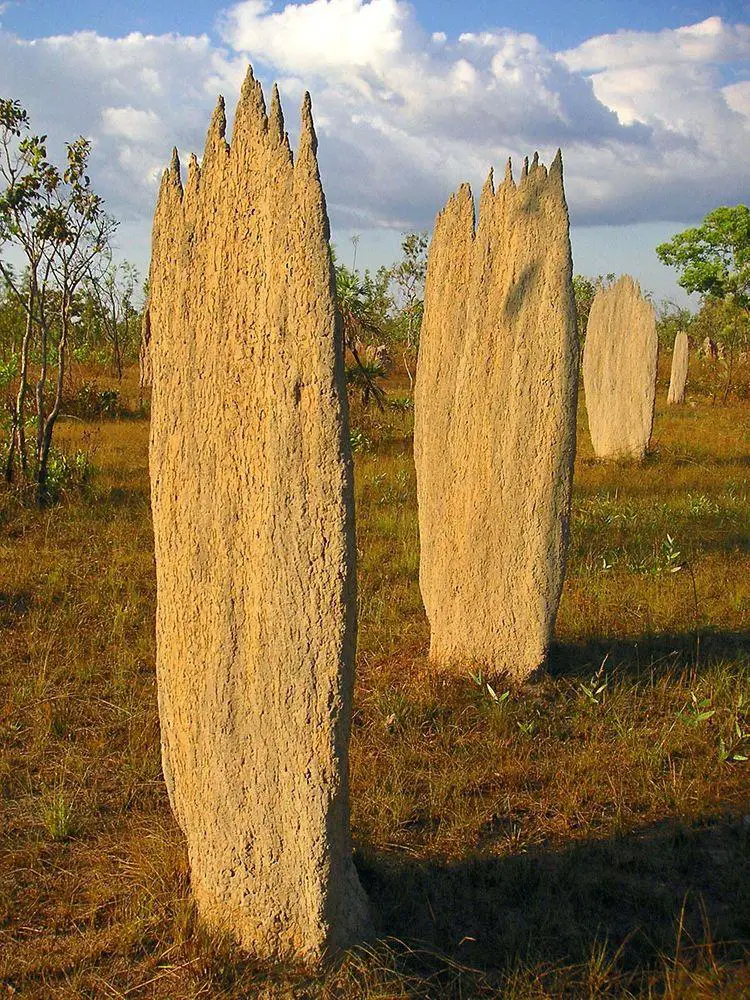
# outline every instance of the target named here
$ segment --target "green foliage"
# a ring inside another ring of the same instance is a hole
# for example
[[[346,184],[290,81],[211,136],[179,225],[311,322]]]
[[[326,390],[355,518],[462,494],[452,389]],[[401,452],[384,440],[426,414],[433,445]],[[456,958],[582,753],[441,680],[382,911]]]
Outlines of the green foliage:
[[[42,803],[40,820],[51,841],[63,841],[68,839],[75,833],[77,824],[75,807],[74,802],[67,792],[61,786],[53,791],[47,793]]]
[[[363,281],[358,272],[350,270],[342,264],[337,264],[334,257],[336,288],[336,295],[344,326],[345,342],[348,347],[358,341],[366,342],[377,335],[381,327],[384,317],[381,311],[382,304],[379,298],[379,291],[367,271]]]
[[[359,392],[361,396],[363,406],[367,407],[373,398],[381,404],[384,397],[384,390],[380,384],[387,376],[386,368],[380,360],[358,355],[357,360],[347,363],[346,368],[346,380],[349,388]]]
[[[11,355],[5,359],[0,359],[0,391],[7,389],[18,375],[18,359],[16,355]]]
[[[703,303],[690,328],[690,334],[699,345],[705,337],[709,337],[727,349],[746,350],[750,347],[750,314],[734,301],[711,298],[707,298]]]
[[[61,411],[66,365],[79,330],[81,314],[80,290],[85,280],[92,280],[101,258],[109,259],[116,221],[104,212],[102,198],[92,190],[88,169],[92,143],[82,136],[66,144],[65,164],[61,170],[48,161],[44,137],[30,135],[30,118],[17,100],[0,100],[0,272],[5,284],[5,300],[10,296],[21,313],[23,332],[16,327],[9,338],[13,352],[20,349],[17,393],[10,399],[11,423],[5,453],[5,480],[11,483],[16,475],[36,481],[38,500],[43,504],[55,491],[48,488],[53,432]],[[26,259],[22,283],[3,255],[8,246]],[[25,433],[32,412],[34,435]],[[118,370],[121,374],[121,354],[116,350]],[[31,364],[36,366],[33,386]],[[135,278],[128,285],[131,295]]]
[[[49,456],[46,489],[48,503],[57,503],[67,491],[86,487],[90,482],[94,472],[94,468],[87,454],[83,450],[78,450],[69,455],[53,447]]]
[[[110,387],[101,389],[93,381],[85,381],[66,405],[66,411],[79,417],[86,419],[101,417],[117,417],[120,411],[120,395],[119,391]]]
[[[688,291],[720,299],[730,298],[743,308],[750,308],[750,209],[743,204],[732,207],[720,207],[708,214],[701,225],[684,231],[656,248],[657,255],[664,264],[674,267],[680,272],[678,283]]]
[[[390,276],[396,290],[396,299],[398,310],[394,324],[398,339],[404,342],[408,348],[417,348],[424,309],[424,293],[427,265],[428,237],[425,232],[405,234],[401,244],[402,258],[390,268]]]
[[[403,344],[409,349],[417,348],[423,312],[424,285],[426,273],[428,238],[426,233],[404,234],[401,246],[403,256],[389,267],[380,267],[374,274],[366,269],[364,275],[337,262],[335,251],[332,247],[336,280],[336,290],[348,344],[358,340],[364,343],[381,342]]]

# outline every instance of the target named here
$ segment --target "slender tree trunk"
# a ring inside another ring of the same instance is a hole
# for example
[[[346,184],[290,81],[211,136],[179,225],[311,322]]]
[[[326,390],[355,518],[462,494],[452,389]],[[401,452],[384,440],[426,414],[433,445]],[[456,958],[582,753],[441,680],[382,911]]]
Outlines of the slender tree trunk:
[[[722,400],[723,404],[726,404],[731,388],[733,371],[734,351],[734,343],[730,341],[727,378]]]
[[[40,326],[40,336],[41,354],[40,371],[36,387],[37,427],[36,456],[38,462],[40,457],[44,420],[44,399],[48,365],[48,339],[46,326],[43,321]]]
[[[112,311],[112,329],[113,349],[116,375],[119,381],[122,381],[122,363],[116,309],[113,302]]]
[[[39,456],[39,462],[37,480],[37,501],[40,506],[44,505],[48,499],[47,488],[48,465],[54,427],[61,408],[65,375],[65,363],[69,326],[69,304],[67,296],[63,293],[60,315],[61,328],[58,346],[58,364],[54,403],[44,423]]]
[[[19,377],[19,386],[12,417],[11,438],[6,462],[5,477],[7,482],[12,482],[15,455],[17,451],[22,473],[26,476],[28,465],[26,448],[25,427],[25,402],[28,385],[28,365],[31,340],[33,329],[33,312],[36,290],[35,283],[32,276],[30,283],[27,304],[26,321],[21,348],[21,367]]]

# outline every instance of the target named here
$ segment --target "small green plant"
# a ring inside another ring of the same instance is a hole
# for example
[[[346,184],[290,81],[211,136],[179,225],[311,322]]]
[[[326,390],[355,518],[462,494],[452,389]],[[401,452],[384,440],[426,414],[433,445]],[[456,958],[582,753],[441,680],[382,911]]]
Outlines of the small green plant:
[[[695,692],[690,692],[690,699],[682,710],[677,715],[678,720],[687,725],[693,727],[697,727],[711,718],[715,715],[715,709],[711,707],[711,698],[699,698]]]
[[[402,396],[390,396],[387,401],[389,407],[401,412],[407,412],[413,410],[413,398],[407,394]]]
[[[593,705],[599,706],[603,704],[606,698],[608,687],[608,680],[605,673],[606,664],[609,657],[609,653],[607,653],[600,666],[587,683],[580,682],[578,686],[580,692],[586,701]]]
[[[363,407],[368,407],[373,398],[381,408],[385,397],[384,389],[379,383],[386,378],[387,372],[383,363],[379,360],[367,357],[361,358],[357,355],[354,362],[346,365],[346,381],[350,391],[360,392]]]
[[[41,817],[42,824],[49,837],[54,841],[63,841],[69,838],[74,834],[77,825],[74,798],[68,795],[60,784],[55,790],[47,794],[43,802]]]
[[[499,707],[503,706],[505,702],[509,699],[510,691],[506,690],[499,695],[485,677],[480,667],[476,674],[469,671],[469,676],[481,693],[483,698],[493,705]]]
[[[535,734],[537,726],[535,719],[531,719],[527,720],[517,720],[516,724],[521,735],[528,738]]]
[[[746,762],[750,753],[750,731],[744,731],[738,721],[735,721],[734,728],[734,736],[726,742],[722,736],[719,741],[719,758],[722,763],[735,763]]]
[[[360,428],[352,428],[350,431],[350,446],[352,451],[356,452],[368,450],[371,444],[370,440]]]
[[[406,697],[399,691],[387,691],[379,700],[379,709],[385,729],[390,732],[395,732],[403,730],[410,720],[412,713],[412,706]]]
[[[18,360],[13,354],[11,357],[6,359],[0,359],[0,390],[6,389],[14,380],[18,373]]]
[[[46,491],[48,503],[58,501],[63,492],[72,488],[85,486],[90,482],[93,472],[93,467],[86,453],[80,450],[70,455],[53,448],[50,453]]]

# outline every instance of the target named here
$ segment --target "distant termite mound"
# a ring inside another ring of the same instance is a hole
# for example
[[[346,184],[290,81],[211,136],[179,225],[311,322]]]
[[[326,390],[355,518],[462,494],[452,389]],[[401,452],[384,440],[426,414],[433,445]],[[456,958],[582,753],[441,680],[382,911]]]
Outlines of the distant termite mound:
[[[684,404],[685,398],[689,359],[689,345],[688,336],[683,330],[676,334],[672,358],[670,382],[667,400],[668,404]]]
[[[644,458],[649,445],[653,426],[658,354],[658,343],[653,306],[641,295],[640,286],[628,275],[623,275],[613,286],[598,289],[590,310],[583,356],[583,381],[590,434],[596,457],[605,459],[628,458],[639,460]]]
[[[157,664],[164,772],[173,808],[187,840],[194,896],[202,919],[260,957],[315,961],[360,939],[368,927],[366,901],[353,866],[349,831],[348,752],[355,646],[355,549],[351,461],[346,414],[342,332],[335,304],[327,212],[319,175],[309,94],[305,96],[298,154],[293,161],[276,89],[267,115],[261,87],[249,70],[237,108],[231,146],[225,140],[225,112],[221,98],[211,122],[201,165],[192,156],[184,189],[176,151],[162,182],[154,221],[149,306],[152,418],[150,460],[158,590]]]
[[[477,228],[470,186],[463,185],[438,216],[430,246],[415,402],[415,440],[420,536],[420,585],[431,628],[430,657],[441,666],[479,664],[517,680],[529,679],[546,660],[564,579],[575,441],[578,353],[568,214],[563,185],[562,161],[559,151],[548,172],[536,157],[515,184],[509,162],[504,182],[495,190],[491,173],[481,195]]]

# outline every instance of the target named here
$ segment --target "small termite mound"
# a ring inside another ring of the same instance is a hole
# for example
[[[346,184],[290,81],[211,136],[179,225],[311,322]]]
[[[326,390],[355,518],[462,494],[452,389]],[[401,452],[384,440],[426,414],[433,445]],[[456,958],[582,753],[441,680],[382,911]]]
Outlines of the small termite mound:
[[[649,447],[653,425],[658,355],[658,341],[653,307],[643,296],[637,282],[628,275],[624,275],[610,287],[598,289],[590,310],[583,356],[583,382],[590,434],[595,455],[602,459],[643,459]]]

